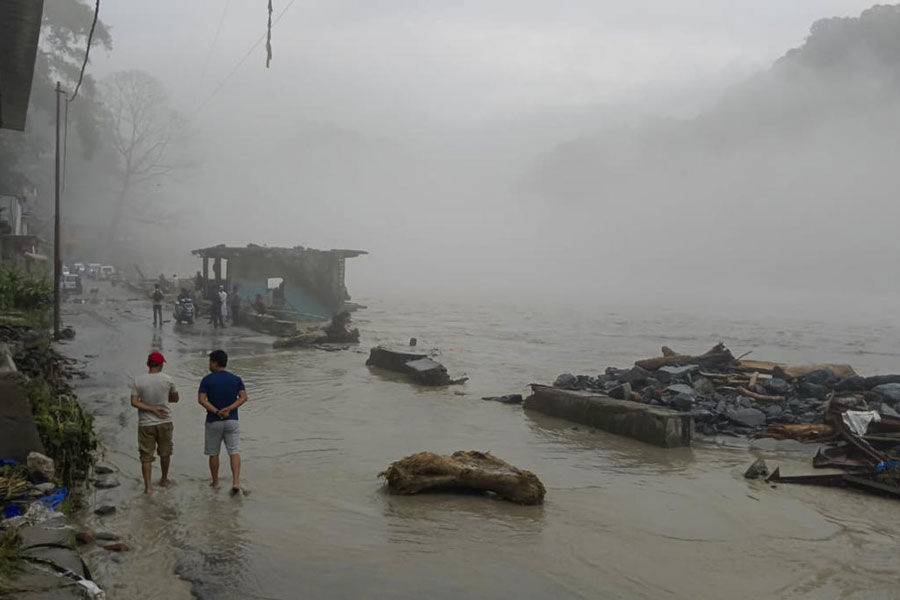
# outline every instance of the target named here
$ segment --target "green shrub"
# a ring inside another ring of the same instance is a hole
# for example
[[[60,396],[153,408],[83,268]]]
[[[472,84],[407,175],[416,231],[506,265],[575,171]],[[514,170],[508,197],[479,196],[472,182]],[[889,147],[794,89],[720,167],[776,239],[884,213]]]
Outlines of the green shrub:
[[[66,485],[71,487],[89,471],[93,461],[93,452],[96,448],[97,442],[92,426],[92,416],[83,409],[74,397],[55,394],[44,380],[32,379],[27,384],[27,394],[31,405],[35,423],[47,454],[55,461],[58,474]]]
[[[52,283],[43,277],[37,277],[16,269],[5,269],[0,272],[0,309],[7,310],[13,309],[24,310],[33,310],[47,308],[52,305],[54,298]]]

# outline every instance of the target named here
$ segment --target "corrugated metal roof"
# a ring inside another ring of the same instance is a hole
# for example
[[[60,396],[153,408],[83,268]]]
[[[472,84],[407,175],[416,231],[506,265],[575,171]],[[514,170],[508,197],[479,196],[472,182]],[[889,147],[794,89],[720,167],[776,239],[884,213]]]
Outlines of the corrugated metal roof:
[[[43,0],[0,0],[0,128],[24,131],[34,71],[35,60],[42,18]]]

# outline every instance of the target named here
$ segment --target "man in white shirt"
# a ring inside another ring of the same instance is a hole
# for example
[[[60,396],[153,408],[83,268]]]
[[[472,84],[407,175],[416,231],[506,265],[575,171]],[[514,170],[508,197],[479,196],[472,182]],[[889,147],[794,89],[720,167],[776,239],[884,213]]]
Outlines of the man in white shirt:
[[[133,382],[131,394],[131,405],[139,410],[138,441],[144,486],[146,495],[152,493],[151,475],[154,453],[159,454],[162,472],[160,487],[169,486],[168,474],[173,446],[173,425],[167,403],[178,402],[179,396],[172,379],[167,375],[162,373],[165,359],[161,353],[153,352],[147,358],[148,373],[138,376]]]

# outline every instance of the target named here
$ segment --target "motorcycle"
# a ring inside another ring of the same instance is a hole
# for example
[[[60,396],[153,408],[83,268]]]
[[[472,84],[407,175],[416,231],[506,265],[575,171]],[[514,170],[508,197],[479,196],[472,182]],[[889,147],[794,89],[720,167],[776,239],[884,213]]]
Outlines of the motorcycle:
[[[177,324],[181,324],[182,323],[193,324],[194,320],[194,306],[193,301],[190,297],[177,299],[173,316]]]

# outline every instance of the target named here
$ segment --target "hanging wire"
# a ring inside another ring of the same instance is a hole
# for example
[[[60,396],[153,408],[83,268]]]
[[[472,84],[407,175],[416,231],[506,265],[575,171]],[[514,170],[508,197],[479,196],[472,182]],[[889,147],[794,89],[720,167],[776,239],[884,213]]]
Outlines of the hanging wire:
[[[212,54],[220,36],[221,32],[231,1],[232,0],[226,0],[223,11],[222,11],[214,37],[205,58],[198,83],[202,83],[205,78],[206,74]]]
[[[272,0],[268,0],[268,21],[267,34],[266,47],[267,53],[266,66],[267,70],[270,66],[272,56],[271,38],[272,30],[272,13],[273,11]]]
[[[75,90],[71,99],[67,99],[67,103],[76,99],[83,80],[86,67],[89,58],[89,54],[96,25],[98,20],[100,0],[96,0],[94,15],[90,31],[88,37],[84,60],[81,69],[78,82],[76,86]]]
[[[228,81],[238,70],[243,64],[252,54],[255,49],[267,38],[265,34],[258,38],[254,44],[249,48],[247,52],[220,82],[208,96],[198,105],[193,114],[197,114],[222,90]],[[295,2],[297,0],[291,0],[279,14],[271,24],[274,28]]]

